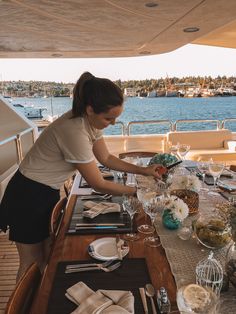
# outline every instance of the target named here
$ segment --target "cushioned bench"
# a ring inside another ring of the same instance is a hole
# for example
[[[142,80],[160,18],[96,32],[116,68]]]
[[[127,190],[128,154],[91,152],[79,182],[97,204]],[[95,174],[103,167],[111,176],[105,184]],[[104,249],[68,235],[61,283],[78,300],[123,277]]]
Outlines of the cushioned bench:
[[[192,160],[202,160],[212,158],[215,160],[236,161],[236,141],[232,140],[232,132],[226,129],[221,130],[217,130],[195,131],[181,131],[171,132],[167,133],[167,143],[168,141],[175,145],[178,143],[190,145],[190,150],[185,158]]]

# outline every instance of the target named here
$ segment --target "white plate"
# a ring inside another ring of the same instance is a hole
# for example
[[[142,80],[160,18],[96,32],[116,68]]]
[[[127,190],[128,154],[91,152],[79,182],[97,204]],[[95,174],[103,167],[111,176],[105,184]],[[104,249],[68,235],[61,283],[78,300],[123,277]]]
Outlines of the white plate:
[[[99,260],[105,261],[113,259],[118,259],[116,243],[116,238],[112,237],[108,237],[104,238],[101,238],[96,240],[91,243],[90,244],[88,248],[88,252],[90,256],[95,258]],[[125,246],[122,250],[122,255],[123,257],[128,254],[129,250],[129,246]]]

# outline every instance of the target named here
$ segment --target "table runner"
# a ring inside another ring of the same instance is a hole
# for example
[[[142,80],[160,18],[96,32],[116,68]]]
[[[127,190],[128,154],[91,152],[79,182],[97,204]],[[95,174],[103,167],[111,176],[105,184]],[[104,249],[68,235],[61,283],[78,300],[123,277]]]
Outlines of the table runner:
[[[183,282],[190,283],[195,283],[195,270],[196,266],[199,261],[208,257],[210,250],[197,243],[196,237],[186,241],[180,239],[177,235],[178,230],[169,230],[164,227],[161,221],[161,217],[158,217],[155,222],[155,226],[163,247],[165,249],[166,255],[176,282],[177,288],[181,286]],[[236,290],[231,284],[228,292],[221,293],[221,305],[219,314],[236,314]],[[215,198],[213,203],[211,199],[207,198],[206,195],[200,195],[200,204],[199,208],[201,213],[214,210],[214,205],[218,202],[216,201],[222,202],[222,198],[220,196]],[[214,257],[221,262],[224,271],[225,265],[225,259],[229,245],[221,250],[214,250]],[[196,219],[196,215],[187,218],[187,220],[191,220]]]
[[[72,264],[72,261],[58,263],[56,273],[54,279],[52,290],[50,294],[47,312],[47,314],[68,314],[75,310],[76,305],[67,299],[65,296],[66,289],[78,282],[82,281],[95,291],[99,289],[122,290],[130,291],[133,293],[135,300],[135,313],[140,314],[144,314],[142,303],[139,292],[139,287],[144,287],[146,283],[151,283],[149,274],[145,259],[143,258],[132,258],[134,259],[125,258],[122,263],[121,267],[112,272],[108,273],[101,271],[84,272],[80,273],[65,274],[65,268],[67,264]],[[147,297],[148,306],[151,314],[151,306],[150,301]],[[94,262],[89,260],[87,261],[79,261],[79,263],[84,262]],[[73,264],[77,262],[74,260]]]

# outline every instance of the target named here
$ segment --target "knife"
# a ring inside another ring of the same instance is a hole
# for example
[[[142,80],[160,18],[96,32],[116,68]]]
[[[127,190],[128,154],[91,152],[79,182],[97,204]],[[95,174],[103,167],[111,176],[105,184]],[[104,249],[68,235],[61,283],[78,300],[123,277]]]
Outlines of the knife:
[[[76,223],[76,227],[81,227],[86,226],[90,227],[91,225],[91,227],[98,226],[125,226],[125,224],[123,223]]]
[[[99,229],[116,229],[119,227],[115,225],[110,225],[112,226],[90,226],[92,227],[88,226],[76,226],[76,228],[74,229],[79,230],[84,230]]]

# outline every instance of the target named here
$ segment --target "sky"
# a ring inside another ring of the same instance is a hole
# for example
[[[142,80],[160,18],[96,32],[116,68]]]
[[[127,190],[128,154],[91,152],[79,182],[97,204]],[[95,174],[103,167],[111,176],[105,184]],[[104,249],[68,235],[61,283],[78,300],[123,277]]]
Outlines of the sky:
[[[120,79],[123,81],[128,80],[140,80],[165,77],[204,76],[212,76],[213,78],[219,76],[236,76],[236,49],[213,47],[189,44],[172,52],[153,56],[122,58],[101,58],[55,59],[0,59],[0,81],[15,80],[22,80],[27,81],[31,80],[46,81],[51,81],[69,83],[75,83],[81,74],[85,71],[89,71],[94,75],[100,77],[106,77],[114,81]]]

